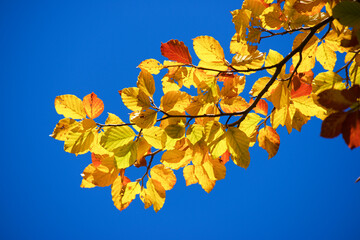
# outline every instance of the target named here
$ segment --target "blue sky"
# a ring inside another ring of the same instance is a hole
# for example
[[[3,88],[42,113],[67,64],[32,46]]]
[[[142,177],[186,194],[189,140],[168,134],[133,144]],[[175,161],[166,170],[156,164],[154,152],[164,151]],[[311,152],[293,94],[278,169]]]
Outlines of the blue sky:
[[[112,204],[110,188],[80,189],[81,172],[90,162],[90,154],[76,157],[63,151],[63,143],[48,137],[61,117],[54,110],[54,99],[57,95],[74,94],[81,98],[94,91],[105,103],[105,112],[112,112],[124,119],[128,118],[128,110],[123,106],[117,90],[134,86],[140,70],[135,67],[143,60],[153,58],[163,61],[160,51],[160,44],[171,39],[179,39],[189,46],[193,59],[192,39],[201,35],[211,35],[221,43],[229,60],[229,41],[235,30],[231,20],[230,11],[241,7],[241,1],[139,1],[14,1],[0,2],[0,77],[2,85],[0,94],[2,163],[0,170],[0,239],[94,239],[108,237],[139,239],[293,239],[360,239],[359,217],[360,213],[360,184],[353,183],[360,174],[359,149],[349,150],[341,137],[329,140],[319,137],[321,121],[314,119],[304,127],[301,133],[295,131],[289,136],[285,129],[279,128],[281,143],[277,156],[268,161],[266,151],[256,146],[250,150],[251,163],[247,171],[228,162],[226,179],[219,181],[209,195],[198,185],[186,187],[180,170],[177,175],[178,181],[173,190],[167,192],[167,197],[164,207],[157,214],[151,209],[144,210],[142,202],[137,198],[124,212],[119,212]],[[265,51],[270,47],[284,54],[290,52],[292,39],[265,40],[261,49]],[[157,92],[161,93],[160,79],[156,79]],[[105,121],[105,113],[98,121]],[[248,83],[257,80],[248,78]]]

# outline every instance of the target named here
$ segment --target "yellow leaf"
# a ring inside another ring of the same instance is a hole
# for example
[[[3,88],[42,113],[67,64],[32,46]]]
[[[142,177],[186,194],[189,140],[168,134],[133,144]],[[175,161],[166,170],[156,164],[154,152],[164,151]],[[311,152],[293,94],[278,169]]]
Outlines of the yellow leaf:
[[[162,156],[161,161],[164,165],[165,166],[175,170],[177,170],[184,166],[188,165],[192,157],[192,156],[190,153],[190,151],[184,151],[176,149],[172,149],[174,150],[169,150],[165,152],[164,153]]]
[[[277,64],[283,60],[283,56],[279,53],[275,51],[270,49],[265,61],[265,67],[267,67],[272,66]],[[274,75],[276,68],[274,67],[275,68],[267,69],[267,71],[270,75]],[[285,74],[285,70],[286,66],[285,63],[281,71],[280,76],[282,78],[281,76]]]
[[[88,182],[97,186],[102,187],[108,186],[112,184],[117,177],[119,173],[119,170],[115,168],[115,164],[103,164],[103,163],[96,167],[92,164],[88,165],[84,170],[82,174],[83,179]]]
[[[112,199],[116,208],[117,208],[121,211],[128,207],[131,202],[131,201],[128,202],[123,204],[122,201],[123,196],[124,196],[125,189],[126,184],[131,181],[129,179],[125,177],[123,179],[121,176],[117,176],[117,177],[111,186],[111,189]]]
[[[360,85],[360,68],[358,64],[354,62],[355,63],[352,63],[349,70],[351,82],[352,82],[352,85],[356,85],[354,84]]]
[[[250,92],[248,93],[251,94],[253,96],[258,96],[260,93],[264,88],[269,81],[270,79],[270,77],[263,77],[259,79],[254,83],[254,84]],[[275,82],[263,96],[263,98],[267,98],[273,90],[277,87],[278,83],[279,82]]]
[[[193,145],[202,139],[204,135],[204,126],[197,124],[192,124],[188,129],[186,133],[187,137],[191,143]]]
[[[181,87],[175,82],[174,78],[166,74],[162,79],[162,81],[163,91],[165,95],[167,92],[178,91]]]
[[[226,168],[224,164],[220,163],[219,158],[213,159],[208,155],[207,154],[206,160],[203,165],[204,168],[207,174],[211,180],[220,180],[225,178],[226,174]]]
[[[145,109],[147,110],[143,111],[134,112],[131,114],[130,121],[135,124],[142,129],[153,127],[156,122],[157,118],[157,111],[150,109]]]
[[[140,194],[141,190],[141,186],[140,186],[139,182],[131,182],[126,184],[124,193],[122,198],[121,201],[122,204],[125,204],[132,201],[137,196],[135,195]]]
[[[84,154],[88,152],[94,140],[94,133],[91,131],[87,131],[83,132],[71,132],[67,135],[64,146],[64,150],[67,152],[77,154]]]
[[[57,124],[53,132],[50,136],[58,140],[65,141],[67,136],[70,131],[77,132],[80,127],[80,123],[74,120],[69,118],[64,118],[66,119],[61,119]]]
[[[110,113],[108,113],[108,116],[105,122],[105,124],[122,124],[124,123],[119,117],[114,114]]]
[[[195,175],[195,166],[193,165],[188,165],[183,168],[183,175],[186,182],[186,186],[187,186],[198,183],[198,181]]]
[[[235,25],[236,32],[239,33],[242,38],[245,39],[246,32],[248,27],[249,27],[249,24],[251,16],[251,11],[250,11],[246,9],[239,9],[231,12],[233,18],[232,20]]]
[[[223,99],[220,103],[221,109],[226,113],[231,113],[243,111],[249,107],[249,105],[246,101],[246,100],[239,96],[238,96],[231,98],[227,98]]]
[[[194,39],[193,40],[193,44],[194,50],[199,59],[204,61],[207,62],[224,62],[225,58],[223,50],[219,42],[212,37],[208,36],[200,36]]]
[[[82,119],[86,117],[86,113],[81,99],[73,95],[60,95],[62,96],[57,96],[55,99],[55,108],[58,114],[61,114],[65,116],[63,117],[77,119]]]
[[[204,190],[209,194],[215,185],[215,180],[211,180],[207,174],[203,166],[199,165],[201,166],[194,165],[195,167],[195,175],[198,180],[199,183]]]
[[[183,137],[184,137],[185,131],[185,126],[182,124],[173,124],[166,126],[164,130],[166,133],[168,138],[175,139],[179,139]]]
[[[152,168],[150,172],[151,178],[154,180],[156,180],[161,183],[161,184],[165,190],[171,190],[176,183],[176,177],[172,170],[168,168],[164,168],[166,167],[162,164],[160,164],[153,167]]]
[[[178,81],[182,81],[184,87],[190,88],[192,86],[196,87],[195,86],[194,79],[194,74],[197,69],[196,69],[192,67],[182,67],[177,71],[176,71],[175,75],[175,79]]]
[[[158,212],[163,206],[165,202],[166,193],[164,188],[163,187],[160,182],[159,182],[154,179],[149,178],[146,185],[147,186],[146,193],[149,198],[149,199],[153,206],[155,212]]]
[[[85,119],[81,122],[82,130],[85,131],[90,130],[95,128],[97,126],[96,122],[92,119]]]
[[[146,141],[155,148],[159,149],[163,149],[165,146],[167,136],[166,135],[164,131],[164,130],[159,127],[154,126],[152,127],[147,129],[143,129],[142,133]]]
[[[139,138],[138,140],[137,157],[137,161],[140,161],[141,158],[146,155],[151,148],[152,146],[144,139],[146,138]]]
[[[274,4],[265,9],[260,16],[261,22],[263,27],[268,30],[277,30],[281,28],[285,22],[286,20],[286,18],[282,11],[279,4]]]
[[[265,2],[266,1],[258,0],[245,0],[243,3],[242,7],[243,9],[247,9],[251,11],[253,15],[253,16],[258,17],[262,14],[262,12],[266,9],[267,5]]]
[[[209,62],[202,60],[201,60],[198,65],[198,67],[203,68],[204,68],[203,72],[211,76],[216,76],[219,72],[220,71],[225,71],[229,68],[228,67],[224,61],[218,62]],[[200,72],[202,71],[197,70],[196,73]],[[211,69],[212,70],[207,70],[207,69]]]
[[[245,133],[248,137],[252,137],[251,136],[256,130],[257,124],[264,118],[261,118],[258,114],[254,113],[249,113],[246,117],[240,124],[239,129]]]
[[[145,188],[143,188],[140,194],[140,198],[141,200],[144,204],[145,209],[146,209],[152,206],[151,198],[149,194],[147,189]]]
[[[138,145],[138,141],[135,142],[133,141],[125,145],[123,145],[115,149],[114,150],[114,155],[116,163],[117,168],[121,169],[125,169],[131,166],[135,163],[137,159]]]
[[[137,111],[141,110],[145,108],[149,108],[151,106],[149,98],[143,91],[136,87],[132,87],[130,88],[126,88],[121,91],[121,94],[122,100],[125,106],[131,110],[136,111]]]
[[[269,159],[275,156],[279,148],[280,142],[280,138],[278,134],[273,128],[269,126],[265,126],[265,128],[262,128],[259,132],[258,138],[259,144],[259,146],[267,151],[269,156],[268,159]]]
[[[267,99],[272,102],[275,108],[280,109],[280,108],[288,106],[290,103],[290,90],[288,87],[288,82],[282,81],[280,82],[279,82],[275,89],[274,88],[270,95]]]
[[[256,69],[262,67],[264,63],[265,58],[265,54],[260,52],[257,50],[249,55],[245,55],[242,53],[237,54],[233,57],[232,61],[232,65],[235,69],[240,70]],[[244,74],[249,74],[253,72],[251,72],[244,72]]]
[[[148,72],[149,71],[144,70],[142,71],[141,71],[138,77],[137,85],[139,89],[143,91],[147,96],[152,97],[155,91],[155,84],[153,76]]]
[[[229,127],[226,133],[226,138],[228,149],[232,156],[232,158],[235,164],[241,167],[246,168],[249,166],[250,162],[250,155],[248,150],[249,146],[249,137],[242,131],[237,128],[233,127]]]
[[[304,96],[292,99],[292,100],[294,104],[295,108],[300,110],[300,112],[306,116],[315,116],[319,114],[326,113],[326,110],[314,102],[313,95],[309,95],[311,96]]]
[[[230,53],[234,54],[238,54],[249,55],[257,50],[257,46],[252,45],[248,45],[247,41],[244,39],[243,39],[241,35],[237,33],[235,33],[235,34],[232,38],[230,44]]]
[[[83,179],[80,186],[82,188],[93,188],[97,186],[93,184],[92,183],[88,182],[84,179]]]
[[[312,91],[317,94],[325,90],[333,88],[336,89],[340,90],[345,89],[345,84],[341,82],[343,80],[341,76],[336,73],[330,71],[328,72],[319,73],[313,81],[313,89]]]
[[[313,36],[305,46],[302,52],[302,60],[300,65],[297,71],[302,73],[305,72],[309,71],[314,68],[315,64],[315,57],[319,40],[317,36]],[[304,40],[307,37],[308,33],[301,33],[296,36],[294,40],[292,50],[296,49]],[[292,60],[293,66],[296,66],[300,59],[300,56],[298,52],[293,58]]]
[[[105,129],[104,134],[101,138],[100,143],[104,148],[110,151],[114,150],[114,149],[126,144],[132,141],[136,135],[132,129],[130,127],[126,126],[123,126],[119,127],[109,127]]]
[[[163,70],[163,65],[161,63],[154,59],[148,59],[140,63],[140,65],[138,67],[143,70],[145,70],[152,74],[157,74],[159,73],[162,68]]]
[[[171,110],[177,111],[180,112],[184,112],[190,103],[191,98],[190,95],[184,92],[178,91],[172,91],[164,94],[164,95],[161,99],[161,103],[160,107],[163,111],[167,112]]]
[[[244,90],[245,84],[245,76],[234,75],[234,77],[230,78],[223,83],[224,85],[222,89],[221,90],[221,95],[224,99],[225,97],[230,98],[235,97],[239,95]]]
[[[325,69],[331,71],[334,69],[336,62],[337,59],[336,54],[328,45],[325,41],[324,43],[323,43],[319,46],[318,47],[316,51],[316,58],[320,63],[323,67]]]
[[[311,118],[303,114],[297,109],[292,119],[292,128],[293,128],[300,132],[303,125],[307,123],[307,121]]]
[[[211,154],[214,158],[218,158],[219,157],[226,152],[227,148],[226,140],[224,132],[223,134],[214,139],[210,142],[208,142],[208,146]]]

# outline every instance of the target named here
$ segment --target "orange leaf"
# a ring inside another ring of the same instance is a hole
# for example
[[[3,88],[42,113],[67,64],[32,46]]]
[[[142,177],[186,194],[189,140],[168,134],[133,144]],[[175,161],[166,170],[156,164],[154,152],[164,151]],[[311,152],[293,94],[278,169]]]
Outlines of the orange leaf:
[[[227,149],[225,152],[221,157],[220,162],[225,165],[229,160],[230,159],[230,155],[231,155],[229,151]]]
[[[93,153],[91,155],[93,165],[95,166],[93,167],[98,167],[101,163],[101,158],[100,156]]]
[[[84,97],[83,102],[85,110],[86,113],[89,118],[93,119],[98,117],[99,116],[100,116],[104,109],[104,105],[102,100],[98,98],[96,94],[95,93],[91,93]]]
[[[260,99],[256,106],[253,110],[257,113],[258,113],[262,114],[266,116],[268,112],[268,105],[266,101],[262,99]],[[250,99],[249,104],[251,105],[254,101],[253,99]]]
[[[280,138],[278,134],[272,127],[269,126],[265,126],[267,127],[261,129],[259,132],[258,138],[259,142],[259,146],[266,150],[268,152],[269,158],[268,156],[269,159],[275,156],[279,148],[280,142]]]
[[[190,64],[192,63],[192,59],[188,50],[188,49],[183,42],[176,40],[171,40],[166,43],[162,43],[161,46],[161,54],[171,60],[186,64]]]
[[[356,111],[354,112],[348,113],[346,119],[343,124],[342,130],[343,138],[351,150],[360,146],[360,111]]]
[[[291,98],[295,98],[303,96],[307,96],[311,94],[312,90],[312,86],[311,84],[314,77],[314,73],[310,69],[309,71],[301,73],[295,73],[291,81],[292,81],[292,83]],[[293,64],[290,68],[290,72],[291,74],[294,70]]]
[[[343,124],[347,116],[347,113],[342,112],[338,112],[336,113],[331,114],[324,119],[322,123],[320,136],[327,138],[333,138],[337,136],[342,132]]]

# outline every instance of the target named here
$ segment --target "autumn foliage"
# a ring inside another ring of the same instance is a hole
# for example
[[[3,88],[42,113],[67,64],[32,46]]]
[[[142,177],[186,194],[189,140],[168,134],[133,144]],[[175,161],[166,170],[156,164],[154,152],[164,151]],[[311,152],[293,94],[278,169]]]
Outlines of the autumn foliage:
[[[81,187],[86,188],[111,186],[112,199],[119,210],[126,209],[138,194],[146,209],[152,205],[156,212],[163,207],[167,191],[171,190],[177,182],[174,170],[181,169],[187,185],[198,184],[207,192],[211,191],[217,181],[226,178],[226,165],[232,162],[243,168],[247,168],[251,162],[249,148],[257,144],[267,151],[269,159],[276,155],[280,145],[279,126],[284,126],[290,134],[295,128],[298,132],[313,116],[322,119],[321,137],[333,138],[341,134],[350,149],[360,147],[360,3],[351,1],[317,0],[280,0],[276,2],[269,0],[245,0],[241,9],[231,11],[236,31],[230,41],[231,62],[225,59],[224,51],[219,42],[210,36],[200,36],[193,39],[193,49],[199,61],[196,65],[185,43],[174,39],[161,44],[161,53],[166,59],[162,63],[154,59],[147,59],[138,66],[141,70],[135,87],[129,87],[119,91],[123,103],[130,111],[130,119],[123,120],[109,112],[105,123],[99,123],[94,120],[103,113],[104,103],[93,92],[81,99],[73,95],[62,95],[55,98],[55,106],[57,113],[64,116],[55,127],[52,137],[64,142],[64,151],[78,155],[91,152],[92,163],[84,169]],[[257,49],[261,42],[290,34],[295,34],[292,48],[285,57],[272,48],[263,53]],[[161,80],[163,95],[159,103],[154,101],[155,85],[154,75],[164,72]],[[144,168],[143,174],[131,181],[126,175],[126,169],[131,167]],[[263,75],[255,81],[246,81],[247,77],[255,73]],[[250,97],[243,92],[245,84],[251,85]],[[323,66],[321,71],[313,72],[316,62]],[[336,63],[340,55],[345,56],[345,64]],[[195,89],[196,95],[191,95],[185,89]],[[157,155],[160,161],[155,163]]]

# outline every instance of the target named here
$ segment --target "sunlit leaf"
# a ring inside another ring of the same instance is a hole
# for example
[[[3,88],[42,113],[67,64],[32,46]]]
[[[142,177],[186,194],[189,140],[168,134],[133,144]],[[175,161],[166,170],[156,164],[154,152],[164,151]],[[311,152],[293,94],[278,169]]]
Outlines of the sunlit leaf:
[[[125,106],[131,110],[136,111],[142,110],[144,108],[148,108],[151,106],[150,101],[147,95],[140,89],[136,87],[129,87],[131,88],[126,88],[122,90],[121,94],[122,100]]]
[[[214,37],[206,36],[201,36],[194,39],[193,40],[194,50],[199,59],[208,62],[223,62],[225,59],[224,53],[222,48],[218,41],[213,38]]]
[[[176,182],[176,177],[172,170],[168,168],[165,168],[165,167],[162,163],[151,168],[150,174],[152,179],[155,180],[156,180],[161,183],[165,190],[171,190],[174,186]]]
[[[162,68],[163,70],[163,65],[161,63],[154,59],[149,59],[140,63],[140,65],[138,67],[143,70],[145,70],[152,74],[157,74],[159,73]]]
[[[183,168],[183,175],[187,186],[198,183],[198,181],[195,175],[195,166],[193,165],[188,165]]]
[[[55,99],[55,108],[58,114],[62,114],[64,117],[69,118],[78,119],[82,119],[86,117],[86,114],[84,106],[82,100],[77,97],[73,95],[60,95],[62,96],[57,96]]]
[[[89,118],[93,119],[98,117],[99,116],[100,116],[104,109],[104,105],[102,100],[98,98],[96,94],[95,93],[91,93],[83,98],[83,102],[85,110],[86,113]]]
[[[101,139],[100,144],[106,149],[112,151],[112,150],[128,143],[133,140],[136,135],[132,129],[130,127],[126,126],[122,126],[120,127],[110,127],[104,131],[104,134]]]
[[[58,140],[65,141],[67,136],[70,131],[71,133],[72,129],[75,133],[77,131],[74,129],[79,129],[81,124],[74,120],[69,118],[64,118],[66,119],[61,119],[57,124],[53,132],[50,136]]]
[[[192,156],[190,155],[188,151],[183,151],[175,149],[167,151],[162,155],[161,161],[164,165],[165,166],[175,170],[177,170],[182,167],[186,166],[190,161]]]
[[[183,42],[176,40],[171,40],[166,43],[162,43],[161,46],[161,54],[171,60],[186,64],[191,64],[192,60],[189,52],[188,49]]]
[[[152,97],[155,91],[155,82],[153,77],[148,71],[144,70],[142,71],[141,71],[138,77],[137,85],[139,89],[140,90],[144,92],[147,96]]]
[[[266,150],[268,152],[269,158],[268,156],[269,159],[275,156],[279,148],[280,142],[280,138],[278,134],[273,128],[269,126],[265,126],[265,128],[262,128],[259,132],[258,138],[259,144],[259,146]]]
[[[316,58],[320,63],[323,67],[325,69],[331,71],[334,69],[335,65],[337,59],[336,54],[328,45],[325,41],[324,43],[323,43],[319,46],[318,47],[316,51]]]
[[[154,127],[149,128],[147,129],[143,129],[143,135],[147,142],[157,149],[163,149],[165,145],[166,141],[166,137],[167,138],[165,133],[164,130],[159,127],[154,126]]]
[[[249,137],[242,131],[237,128],[231,127],[229,127],[226,133],[226,138],[228,149],[232,156],[232,158],[235,164],[241,167],[246,168],[249,166],[250,162],[250,155],[248,150],[249,146]]]
[[[139,127],[141,128],[141,129],[153,127],[156,122],[157,118],[157,111],[150,109],[146,109],[145,111],[135,112],[131,115],[130,121],[134,123]]]
[[[116,178],[111,186],[111,189],[112,199],[114,203],[115,207],[121,211],[128,207],[132,200],[123,204],[122,201],[123,195],[124,197],[124,192],[128,183],[131,182],[127,177],[122,178],[121,176],[117,176],[117,178]]]

